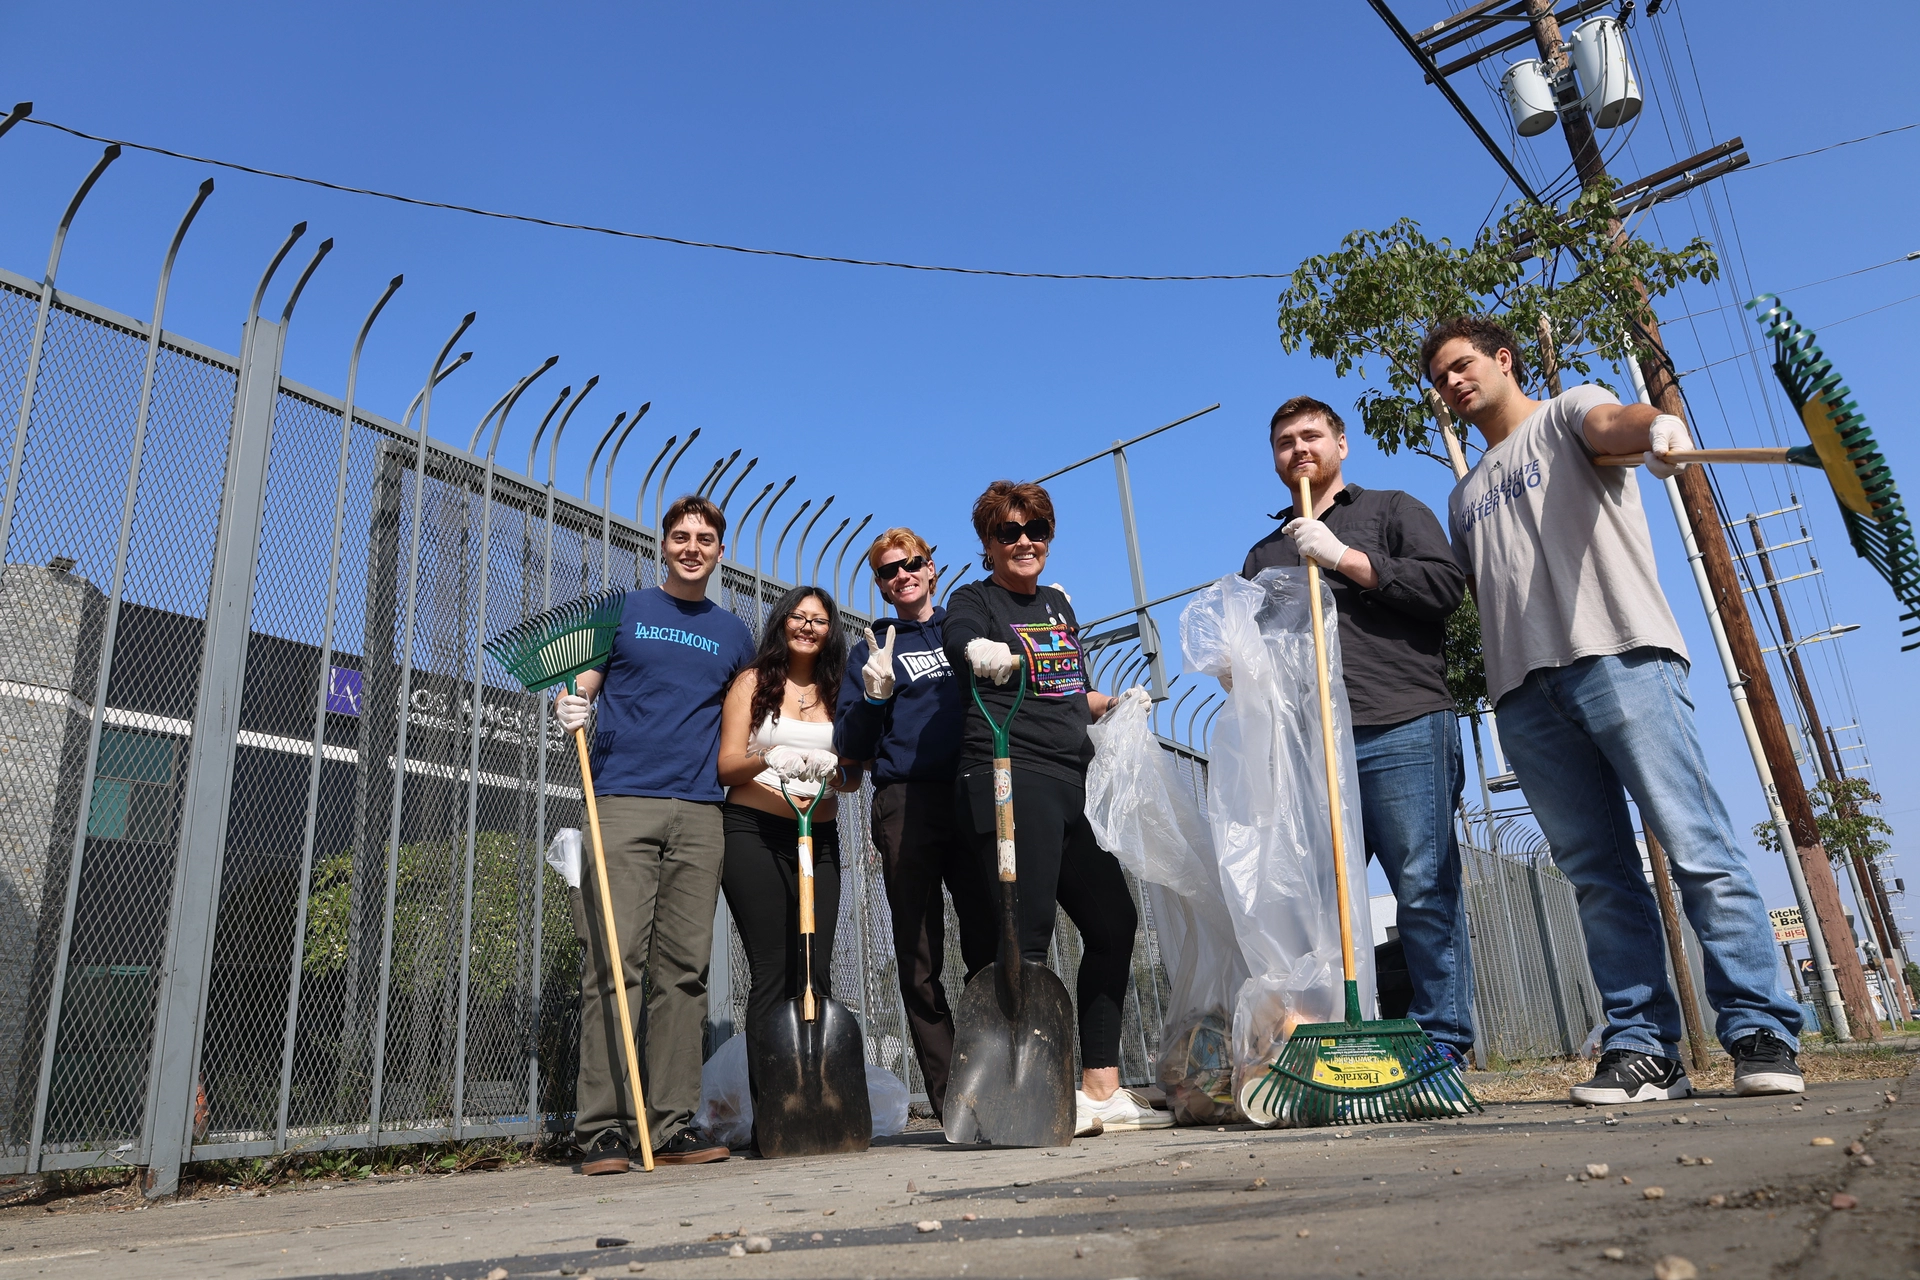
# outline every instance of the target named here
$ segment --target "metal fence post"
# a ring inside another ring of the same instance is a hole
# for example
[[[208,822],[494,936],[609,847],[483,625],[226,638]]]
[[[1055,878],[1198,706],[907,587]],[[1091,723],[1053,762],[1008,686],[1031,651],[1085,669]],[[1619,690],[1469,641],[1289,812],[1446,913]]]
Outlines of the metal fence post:
[[[155,1060],[149,1088],[147,1196],[172,1194],[194,1138],[198,1095],[198,1068],[224,859],[235,753],[248,654],[252,605],[285,334],[301,288],[332,243],[325,242],[296,285],[278,324],[259,316],[259,305],[277,268],[307,227],[301,222],[293,230],[261,278],[248,316],[211,578],[198,689],[190,744],[178,867],[170,908],[164,974],[156,1015]]]
[[[1554,1010],[1560,1029],[1564,1052],[1571,1055],[1578,1051],[1579,1045],[1568,1017],[1556,947],[1541,887],[1542,870],[1537,856],[1527,868],[1528,882],[1541,941],[1541,954],[1546,970]]]
[[[211,178],[205,181],[178,226],[160,272],[133,435],[119,531],[103,629],[83,773],[54,968],[54,978],[48,993],[48,1011],[42,1033],[41,1061],[29,1136],[27,1172],[38,1171],[62,1010],[63,995],[89,823],[89,807],[104,722],[107,682],[113,666],[147,425],[149,421],[167,295],[172,268],[189,227],[214,187]]]

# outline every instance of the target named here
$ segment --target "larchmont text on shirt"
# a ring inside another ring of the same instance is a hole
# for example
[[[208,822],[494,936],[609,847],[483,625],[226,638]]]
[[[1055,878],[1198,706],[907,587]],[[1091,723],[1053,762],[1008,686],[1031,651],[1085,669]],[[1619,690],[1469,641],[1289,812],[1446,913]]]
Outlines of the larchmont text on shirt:
[[[1460,514],[1464,531],[1471,532],[1482,519],[1503,510],[1523,497],[1525,489],[1538,489],[1544,481],[1539,459],[1530,460],[1509,470],[1503,462],[1495,462],[1490,466],[1486,490],[1476,499],[1469,502]]]
[[[718,642],[705,636],[677,628],[654,626],[639,622],[635,627],[633,638],[637,640],[659,640],[693,647],[711,654],[718,654],[721,650]]]

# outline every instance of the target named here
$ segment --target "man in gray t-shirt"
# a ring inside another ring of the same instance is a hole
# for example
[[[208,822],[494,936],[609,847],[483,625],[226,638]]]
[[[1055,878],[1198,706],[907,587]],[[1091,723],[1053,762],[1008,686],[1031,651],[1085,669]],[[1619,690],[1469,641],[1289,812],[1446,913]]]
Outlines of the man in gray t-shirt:
[[[1708,999],[1717,1013],[1717,1036],[1733,1057],[1738,1094],[1801,1093],[1805,1087],[1796,1060],[1801,1012],[1780,987],[1769,919],[1726,809],[1710,779],[1694,725],[1684,644],[1659,584],[1637,478],[1629,468],[1595,467],[1596,455],[1644,453],[1648,471],[1663,481],[1674,473],[1664,455],[1692,447],[1682,420],[1642,405],[1624,406],[1602,387],[1579,386],[1543,402],[1530,399],[1519,384],[1512,334],[1485,318],[1460,318],[1436,326],[1423,343],[1423,363],[1446,407],[1483,431],[1486,451],[1450,495],[1449,516],[1455,555],[1475,592],[1481,619],[1488,690],[1514,770],[1558,866],[1575,885],[1589,961],[1606,1016],[1602,1059],[1592,1080],[1571,1090],[1573,1101],[1600,1106],[1687,1096],[1693,1091],[1679,1059],[1680,1012],[1665,971],[1662,930],[1627,806],[1628,795],[1671,858],[1685,911],[1703,946]]]

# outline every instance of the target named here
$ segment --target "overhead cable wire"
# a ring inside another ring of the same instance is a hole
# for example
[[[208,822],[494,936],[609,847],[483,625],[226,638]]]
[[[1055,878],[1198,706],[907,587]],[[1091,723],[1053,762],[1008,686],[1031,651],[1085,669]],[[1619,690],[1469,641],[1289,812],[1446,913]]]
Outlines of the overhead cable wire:
[[[413,206],[463,213],[486,218],[685,247],[812,262],[928,272],[1008,278],[1080,281],[1180,282],[1291,279],[1292,272],[1257,272],[1165,275],[1021,271],[860,258],[728,244],[487,209],[351,185],[181,152],[155,145],[105,137],[42,118],[26,117],[24,122],[59,131],[75,137],[278,180],[299,183],[348,194],[367,196]]]

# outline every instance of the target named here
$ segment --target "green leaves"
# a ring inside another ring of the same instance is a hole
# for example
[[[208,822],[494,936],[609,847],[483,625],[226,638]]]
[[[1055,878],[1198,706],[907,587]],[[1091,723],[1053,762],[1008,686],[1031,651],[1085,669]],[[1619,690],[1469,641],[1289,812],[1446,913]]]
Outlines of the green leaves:
[[[1437,322],[1463,314],[1493,314],[1515,332],[1529,394],[1540,394],[1542,319],[1549,321],[1558,363],[1566,374],[1589,375],[1595,363],[1617,363],[1651,350],[1643,334],[1653,318],[1648,302],[1687,280],[1711,281],[1718,275],[1718,262],[1708,243],[1698,237],[1679,250],[1664,250],[1620,230],[1610,188],[1598,184],[1584,191],[1565,211],[1519,202],[1465,246],[1428,238],[1413,219],[1403,218],[1383,229],[1351,231],[1336,251],[1303,260],[1278,302],[1277,322],[1283,349],[1331,361],[1338,376],[1365,380],[1354,406],[1366,433],[1389,455],[1404,448],[1445,461],[1435,439],[1438,420],[1423,393],[1425,374],[1418,355],[1425,333]]]
[[[1886,854],[1890,849],[1891,826],[1879,814],[1863,812],[1862,806],[1882,804],[1881,797],[1864,778],[1846,778],[1837,782],[1821,779],[1811,791],[1819,842],[1834,862],[1857,855],[1870,862]],[[1754,826],[1755,836],[1763,848],[1776,853],[1780,852],[1779,834],[1771,821]]]

